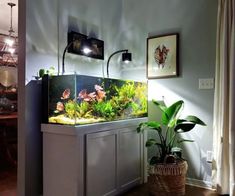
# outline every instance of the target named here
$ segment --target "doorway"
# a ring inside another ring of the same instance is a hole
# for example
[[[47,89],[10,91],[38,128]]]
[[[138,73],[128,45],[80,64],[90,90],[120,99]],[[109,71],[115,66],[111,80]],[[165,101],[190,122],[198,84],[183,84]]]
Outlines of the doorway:
[[[18,0],[2,0],[0,3],[0,67],[0,196],[16,196],[17,180],[17,129],[18,131],[17,122],[18,115],[17,110],[17,101],[18,78],[17,80],[18,71],[17,66],[18,68]]]

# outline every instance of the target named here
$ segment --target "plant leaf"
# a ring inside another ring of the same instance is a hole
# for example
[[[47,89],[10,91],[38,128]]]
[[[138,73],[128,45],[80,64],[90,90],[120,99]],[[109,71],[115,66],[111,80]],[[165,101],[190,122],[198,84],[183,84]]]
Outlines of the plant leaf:
[[[144,131],[144,126],[145,128],[144,123],[140,123],[137,128],[137,133],[139,133]]]
[[[137,133],[143,132],[147,126],[148,127],[150,128],[161,132],[162,128],[161,130],[161,126],[159,122],[153,121],[147,121],[149,122],[140,123],[138,127],[137,128]]]
[[[175,132],[179,133],[183,132],[187,132],[191,130],[195,127],[195,124],[191,123],[184,123],[176,125],[176,127],[174,129]]]
[[[152,101],[155,105],[159,107],[159,108],[162,112],[166,112],[164,111],[168,108],[167,107],[161,104],[157,101],[153,99]]]
[[[177,119],[176,125],[177,124],[183,124],[181,123],[188,121],[184,119]]]
[[[163,124],[168,126],[169,127],[173,127],[176,122],[176,119],[177,115],[182,107],[184,103],[181,99],[180,101],[178,101],[174,103],[165,110],[165,112],[163,112],[162,116],[162,120]]]
[[[150,159],[149,163],[150,165],[154,165],[158,163],[158,158],[155,156],[154,156]]]
[[[147,140],[145,145],[146,147],[150,147],[154,145],[162,146],[160,145],[162,144],[158,143],[155,139],[150,139],[148,140]]]
[[[161,131],[161,124],[158,122],[154,121],[151,121],[147,122],[144,124],[150,128],[160,131]]]
[[[176,141],[178,142],[176,143],[189,142],[194,142],[194,140],[185,139],[181,139]]]
[[[188,122],[193,122],[191,123],[198,124],[203,126],[207,126],[206,125],[202,120],[195,116],[190,115],[185,118]]]

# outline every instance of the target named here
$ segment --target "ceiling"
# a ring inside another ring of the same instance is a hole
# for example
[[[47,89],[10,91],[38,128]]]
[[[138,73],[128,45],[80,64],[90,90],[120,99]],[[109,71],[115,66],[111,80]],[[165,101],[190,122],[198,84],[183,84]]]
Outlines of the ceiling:
[[[10,6],[9,7],[8,3],[14,3],[17,5],[12,8],[12,18],[13,22],[12,24],[14,32],[15,30],[15,35],[18,35],[18,0],[0,0],[0,33],[3,34],[8,34],[8,30],[10,29],[11,11]]]

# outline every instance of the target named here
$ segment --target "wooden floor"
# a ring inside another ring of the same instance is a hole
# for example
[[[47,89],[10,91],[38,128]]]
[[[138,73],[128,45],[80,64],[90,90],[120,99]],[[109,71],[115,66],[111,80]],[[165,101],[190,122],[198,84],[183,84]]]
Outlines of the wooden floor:
[[[16,168],[0,168],[0,196],[16,196],[16,189],[17,179]],[[214,192],[214,191],[197,187],[191,186],[186,185],[186,196],[215,196],[219,195]],[[123,196],[149,196],[148,188],[146,184],[139,186],[122,195]]]
[[[186,192],[185,196],[218,196],[218,194],[214,191],[206,189],[193,186],[186,185]],[[147,185],[146,184],[135,188],[124,194],[122,195],[125,196],[147,196],[151,195],[149,194]],[[170,195],[165,195],[168,196],[175,196],[177,195],[168,194]]]
[[[4,166],[0,165],[0,196],[16,196],[17,178],[17,171],[16,167],[6,166],[5,164]]]

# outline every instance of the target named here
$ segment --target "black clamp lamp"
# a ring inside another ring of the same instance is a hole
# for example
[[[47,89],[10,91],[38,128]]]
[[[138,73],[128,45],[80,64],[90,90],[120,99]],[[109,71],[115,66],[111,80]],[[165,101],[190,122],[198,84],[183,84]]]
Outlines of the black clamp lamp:
[[[65,54],[68,49],[74,44],[74,45],[79,44],[80,46],[81,42],[80,44],[81,41],[80,40],[76,40],[76,39],[72,41],[68,43],[68,44],[65,48],[63,52],[62,61],[62,76],[65,72],[65,63],[64,65],[65,58]],[[90,43],[86,40],[81,47],[81,51],[84,55],[88,55],[92,51],[89,46],[91,46],[87,43]]]
[[[109,78],[109,64],[110,60],[115,54],[122,53],[122,62],[123,60],[126,64],[127,63],[132,60],[132,54],[127,51],[129,50],[125,49],[123,50],[119,50],[111,54],[108,59],[107,64],[107,68],[106,66],[107,70],[107,78]]]

